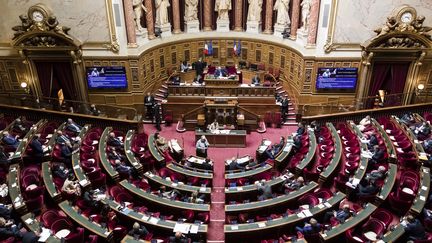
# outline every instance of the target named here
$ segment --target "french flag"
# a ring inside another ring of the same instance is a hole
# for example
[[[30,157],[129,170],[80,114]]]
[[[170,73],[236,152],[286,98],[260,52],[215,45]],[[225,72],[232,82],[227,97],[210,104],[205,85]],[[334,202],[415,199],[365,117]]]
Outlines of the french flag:
[[[237,55],[237,47],[238,49],[236,41],[234,41],[233,50],[233,54],[236,55]]]
[[[207,41],[205,43],[203,53],[204,51],[204,55],[208,55],[209,53],[209,47]]]
[[[213,55],[213,50],[212,41],[210,41],[208,45],[208,55]]]

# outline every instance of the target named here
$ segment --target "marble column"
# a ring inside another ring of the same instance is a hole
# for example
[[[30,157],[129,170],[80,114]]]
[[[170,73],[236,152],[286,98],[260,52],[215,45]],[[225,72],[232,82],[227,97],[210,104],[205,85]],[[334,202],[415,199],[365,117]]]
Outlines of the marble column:
[[[205,0],[203,1],[204,7],[204,14],[203,12],[204,17],[204,21],[203,30],[206,31],[212,31],[212,18],[213,14],[212,9],[212,0]]]
[[[264,32],[262,33],[268,34],[272,34],[273,16],[273,0],[266,0],[265,11],[265,21]]]
[[[310,45],[314,45],[316,44],[317,34],[318,24],[319,16],[320,0],[314,0],[311,6],[311,9],[309,21],[309,28],[308,26],[309,31],[307,40],[307,44]]]
[[[154,0],[145,0],[145,2],[144,3],[147,10],[145,13],[147,28],[148,34],[148,38],[150,39],[154,39],[155,37],[155,31],[153,14],[153,10],[152,1]]]
[[[176,34],[181,33],[180,20],[180,9],[179,0],[172,0],[172,4],[173,18],[173,33]]]
[[[124,6],[124,10],[126,27],[127,38],[128,46],[135,47],[137,46],[135,24],[135,13],[134,15],[132,0],[124,0],[123,2]]]
[[[290,39],[291,39],[295,40],[297,36],[297,32],[299,23],[300,11],[300,0],[293,0],[292,11],[291,22]]]
[[[234,31],[243,31],[242,19],[243,15],[243,1],[235,1],[235,12],[234,27]]]

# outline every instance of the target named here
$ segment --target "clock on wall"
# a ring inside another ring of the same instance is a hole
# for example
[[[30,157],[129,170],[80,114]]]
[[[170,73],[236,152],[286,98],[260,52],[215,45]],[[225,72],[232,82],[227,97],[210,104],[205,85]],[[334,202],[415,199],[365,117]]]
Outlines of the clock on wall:
[[[41,4],[37,4],[29,8],[28,13],[28,17],[35,22],[42,22],[46,20],[49,15],[50,17],[50,10],[45,6]]]
[[[415,19],[417,14],[415,9],[407,5],[404,5],[398,9],[396,16],[397,21],[403,24],[411,24]]]

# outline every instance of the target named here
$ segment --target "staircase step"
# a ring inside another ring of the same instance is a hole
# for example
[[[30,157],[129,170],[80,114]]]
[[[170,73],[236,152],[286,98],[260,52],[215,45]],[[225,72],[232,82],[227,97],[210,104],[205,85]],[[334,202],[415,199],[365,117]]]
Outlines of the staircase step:
[[[157,93],[156,96],[158,97],[162,97],[162,99],[165,95],[166,94]]]
[[[168,86],[164,84],[160,86],[163,87],[161,88],[168,89]]]
[[[158,92],[164,93],[168,90],[164,89],[160,88],[162,89],[158,89]]]
[[[283,125],[290,126],[296,126],[299,125],[295,122],[290,122],[292,121],[288,122],[288,121],[284,123],[283,124]]]
[[[288,107],[288,109],[289,111],[294,110],[296,109],[293,107]]]

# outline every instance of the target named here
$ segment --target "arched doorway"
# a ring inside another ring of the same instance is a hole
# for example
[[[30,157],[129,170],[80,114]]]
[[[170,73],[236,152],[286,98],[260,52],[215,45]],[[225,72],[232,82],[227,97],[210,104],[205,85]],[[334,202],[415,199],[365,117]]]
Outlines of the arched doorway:
[[[372,108],[377,99],[382,106],[393,106],[410,104],[412,96],[417,85],[417,76],[420,65],[426,54],[432,48],[432,40],[430,36],[427,32],[428,27],[423,26],[424,16],[418,16],[415,9],[406,5],[404,5],[394,11],[392,15],[387,18],[387,22],[380,28],[376,29],[377,36],[370,39],[361,45],[362,49],[362,66],[357,96],[357,100],[363,101],[358,108]]]
[[[27,16],[21,15],[22,24],[12,28],[15,32],[12,41],[12,46],[18,51],[27,67],[29,75],[29,85],[32,95],[37,97],[58,98],[58,91],[61,90],[65,99],[84,101],[88,100],[87,90],[82,59],[81,43],[76,39],[68,34],[70,28],[60,25],[56,17],[52,14],[51,10],[42,4],[38,4],[29,8]]]

